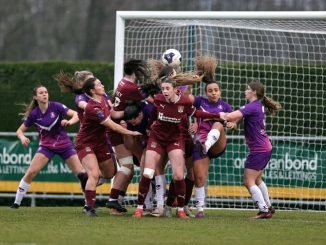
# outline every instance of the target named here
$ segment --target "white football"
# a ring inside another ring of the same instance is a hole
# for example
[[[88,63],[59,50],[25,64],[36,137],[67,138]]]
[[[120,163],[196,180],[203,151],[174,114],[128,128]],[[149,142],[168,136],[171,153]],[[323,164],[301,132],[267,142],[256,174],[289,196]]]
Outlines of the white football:
[[[162,62],[166,65],[171,66],[175,68],[180,66],[182,58],[180,52],[178,50],[174,49],[169,49],[165,51],[162,56]]]

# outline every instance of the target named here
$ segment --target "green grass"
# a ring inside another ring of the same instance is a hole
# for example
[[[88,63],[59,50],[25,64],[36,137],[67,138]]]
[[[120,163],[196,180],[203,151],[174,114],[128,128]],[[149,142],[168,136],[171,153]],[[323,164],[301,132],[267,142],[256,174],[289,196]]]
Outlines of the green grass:
[[[256,213],[252,210],[247,211],[231,210],[207,210],[205,219],[180,220],[176,218],[159,218],[145,217],[137,219],[131,217],[133,208],[129,208],[129,213],[123,217],[110,216],[106,208],[98,208],[98,217],[93,218],[83,215],[80,207],[22,207],[16,211],[5,207],[0,207],[0,244],[34,244],[96,244],[197,244],[299,244],[326,244],[326,212],[278,211],[270,220],[253,220],[249,218]]]

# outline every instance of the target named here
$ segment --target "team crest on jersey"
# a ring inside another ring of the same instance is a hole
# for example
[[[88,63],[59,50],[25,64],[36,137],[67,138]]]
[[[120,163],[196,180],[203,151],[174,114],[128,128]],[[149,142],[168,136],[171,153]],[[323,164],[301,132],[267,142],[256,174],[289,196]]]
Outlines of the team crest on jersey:
[[[156,148],[157,146],[157,142],[151,142],[151,148]]]
[[[104,118],[104,114],[103,111],[99,110],[98,111],[97,109],[96,114],[99,119],[103,119]]]
[[[183,113],[184,111],[184,106],[178,106],[178,111],[179,113]]]
[[[223,110],[223,106],[221,104],[220,106],[219,104],[218,109]]]
[[[50,116],[51,118],[55,118],[56,116],[57,115],[53,112],[51,112]]]
[[[87,152],[91,152],[91,148],[90,147],[86,147],[85,150]]]

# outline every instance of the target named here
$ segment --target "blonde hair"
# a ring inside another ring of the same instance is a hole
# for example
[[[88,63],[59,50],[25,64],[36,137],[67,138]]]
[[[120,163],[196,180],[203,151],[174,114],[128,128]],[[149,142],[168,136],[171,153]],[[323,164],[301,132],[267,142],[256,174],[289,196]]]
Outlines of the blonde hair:
[[[93,76],[93,73],[89,71],[85,70],[83,71],[76,71],[73,75],[69,73],[66,73],[62,71],[61,71],[53,77],[57,81],[61,92],[65,93],[69,92],[78,93],[81,89],[82,88],[78,88],[78,83],[81,82],[85,81],[88,76]]]

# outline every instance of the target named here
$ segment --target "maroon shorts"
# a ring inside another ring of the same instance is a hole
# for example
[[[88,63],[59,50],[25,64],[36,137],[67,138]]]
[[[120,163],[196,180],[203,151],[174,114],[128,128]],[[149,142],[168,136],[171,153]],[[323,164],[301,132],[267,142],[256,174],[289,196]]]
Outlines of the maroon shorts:
[[[111,158],[111,156],[108,145],[107,144],[103,144],[95,147],[85,146],[81,146],[76,148],[79,159],[82,161],[83,158],[88,154],[94,154],[99,162],[102,162],[107,160]]]
[[[171,151],[177,149],[181,149],[184,153],[185,149],[185,144],[183,139],[182,139],[175,141],[164,141],[166,142],[160,141],[158,140],[153,137],[149,137],[147,144],[146,150],[152,150],[156,152],[161,155],[166,152],[167,153]]]

